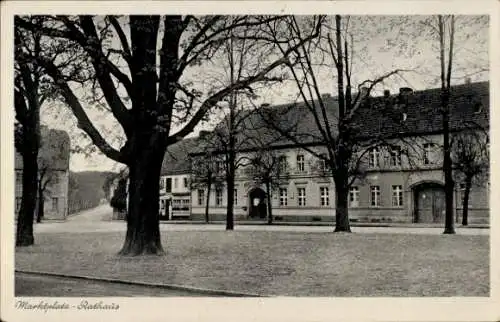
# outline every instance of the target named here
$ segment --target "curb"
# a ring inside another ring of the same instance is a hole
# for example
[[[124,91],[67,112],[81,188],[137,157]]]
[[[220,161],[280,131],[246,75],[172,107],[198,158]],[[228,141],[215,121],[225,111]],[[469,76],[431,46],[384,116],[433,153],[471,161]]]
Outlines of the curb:
[[[161,288],[174,290],[189,291],[209,295],[214,295],[230,297],[267,297],[269,296],[257,294],[234,292],[230,291],[209,289],[185,286],[173,284],[151,283],[117,279],[111,278],[104,278],[81,275],[73,275],[58,273],[53,273],[38,271],[17,270],[17,269],[13,272],[31,275],[37,275],[55,277],[86,280],[109,283],[115,283],[119,284],[132,285],[156,288]]]

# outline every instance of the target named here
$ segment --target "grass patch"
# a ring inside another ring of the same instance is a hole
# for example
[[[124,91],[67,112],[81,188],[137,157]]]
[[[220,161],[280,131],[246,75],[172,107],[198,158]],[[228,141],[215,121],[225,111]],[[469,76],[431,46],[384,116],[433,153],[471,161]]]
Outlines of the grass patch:
[[[32,270],[133,280],[145,282],[166,283],[239,292],[247,292],[271,295],[306,296],[489,296],[489,236],[439,235],[301,233],[260,231],[173,231],[163,234],[162,241],[167,254],[161,257],[154,256],[130,257],[121,258],[116,255],[123,243],[125,233],[81,233],[41,234],[37,236],[36,245],[16,250],[16,269]]]

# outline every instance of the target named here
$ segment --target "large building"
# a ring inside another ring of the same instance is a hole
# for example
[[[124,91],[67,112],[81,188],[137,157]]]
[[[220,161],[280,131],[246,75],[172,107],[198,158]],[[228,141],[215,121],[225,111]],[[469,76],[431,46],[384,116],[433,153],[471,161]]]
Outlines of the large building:
[[[349,213],[351,221],[376,222],[444,222],[444,182],[442,168],[442,124],[440,110],[440,89],[416,91],[404,88],[398,93],[392,94],[387,92],[381,97],[372,97],[355,112],[354,120],[358,127],[360,140],[367,141],[374,137],[383,138],[387,144],[370,148],[360,160],[364,176],[354,181],[349,190]],[[262,124],[262,113],[254,113],[246,118],[243,128],[238,131],[237,141],[250,137],[260,139],[239,148],[238,156],[253,155],[264,146],[268,152],[281,160],[284,176],[271,191],[273,216],[276,221],[335,221],[335,187],[331,176],[317,155],[325,151],[312,115],[303,104],[294,104],[293,109],[288,105],[266,107],[268,111],[278,116],[278,122],[285,124],[295,124],[294,133],[299,136],[303,133],[300,144],[278,136],[269,127]],[[454,134],[466,131],[481,131],[487,134],[489,127],[489,82],[455,85],[452,90],[450,128]],[[247,167],[241,167],[237,171],[234,193],[234,212],[237,220],[251,217],[266,218],[267,192],[265,186],[255,181]],[[469,223],[489,222],[489,181],[485,180],[472,188],[469,205]],[[209,212],[212,219],[225,219],[228,192],[221,186],[212,188],[212,197],[209,202]],[[190,219],[204,219],[206,188],[191,189]],[[456,221],[460,220],[464,185],[458,181],[455,187],[455,203]],[[324,97],[331,119],[335,120],[338,105],[335,97]],[[191,158],[207,158],[199,149],[191,153]],[[181,174],[186,175],[189,171],[187,166]],[[332,122],[332,129],[336,128]]]
[[[42,185],[46,185],[43,196],[44,198],[44,219],[55,220],[65,220],[68,214],[69,165],[70,151],[70,139],[67,133],[64,131],[52,129],[42,126],[41,129],[41,145],[38,162],[39,170],[39,181],[41,180]],[[16,183],[15,188],[15,210],[17,215],[21,205],[22,195],[22,184],[23,162],[21,155],[15,152],[15,177]],[[39,203],[37,202],[37,208]]]

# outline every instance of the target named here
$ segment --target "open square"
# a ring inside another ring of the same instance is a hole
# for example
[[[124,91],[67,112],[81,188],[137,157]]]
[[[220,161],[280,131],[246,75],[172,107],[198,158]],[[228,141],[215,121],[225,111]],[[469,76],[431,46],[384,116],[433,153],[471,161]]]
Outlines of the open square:
[[[20,270],[48,272],[102,278],[110,278],[141,282],[182,285],[200,288],[273,296],[384,297],[449,296],[489,296],[489,235],[447,235],[368,233],[363,232],[348,234],[335,234],[331,232],[318,232],[262,231],[258,227],[239,230],[237,226],[235,231],[229,232],[211,229],[175,229],[162,232],[162,241],[166,251],[166,256],[120,257],[116,255],[123,242],[123,232],[102,233],[52,233],[40,234],[36,245],[16,250],[16,269]]]

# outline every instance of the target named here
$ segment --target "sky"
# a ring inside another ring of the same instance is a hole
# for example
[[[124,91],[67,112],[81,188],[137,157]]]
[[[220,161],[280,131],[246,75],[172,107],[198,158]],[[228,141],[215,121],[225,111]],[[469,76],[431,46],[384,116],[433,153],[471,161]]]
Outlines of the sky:
[[[353,80],[355,85],[366,79],[373,79],[394,69],[405,69],[409,70],[384,81],[376,90],[375,95],[381,94],[385,88],[396,94],[400,87],[410,87],[416,90],[437,87],[439,79],[439,62],[436,49],[438,43],[430,28],[422,24],[430,17],[420,16],[352,16],[350,22],[350,29],[353,35]],[[464,83],[466,78],[476,81],[488,80],[489,74],[488,32],[487,25],[480,23],[473,17],[457,16],[456,38],[452,84]],[[57,102],[51,102],[44,106],[42,112],[42,122],[50,127],[68,131],[74,147],[78,145],[86,145],[90,142],[82,131],[76,127],[76,120],[67,107]],[[124,166],[107,158],[94,148],[88,155],[73,153],[70,160],[70,171],[117,171]],[[281,85],[265,88],[258,92],[259,96],[257,103],[281,104],[294,101],[298,91],[292,81]],[[107,112],[86,106],[89,116],[103,133],[112,133],[110,143],[117,148],[123,143],[120,139],[121,130]],[[317,72],[322,93],[336,95],[336,79],[330,67],[318,67]],[[183,76],[188,80],[198,80],[201,75],[207,75],[214,71],[213,63],[211,67],[202,65],[191,69]],[[200,130],[209,129],[221,115],[213,114],[210,122],[200,124],[192,135],[196,135]],[[223,66],[223,62],[216,66]],[[77,89],[81,92],[86,89]]]

